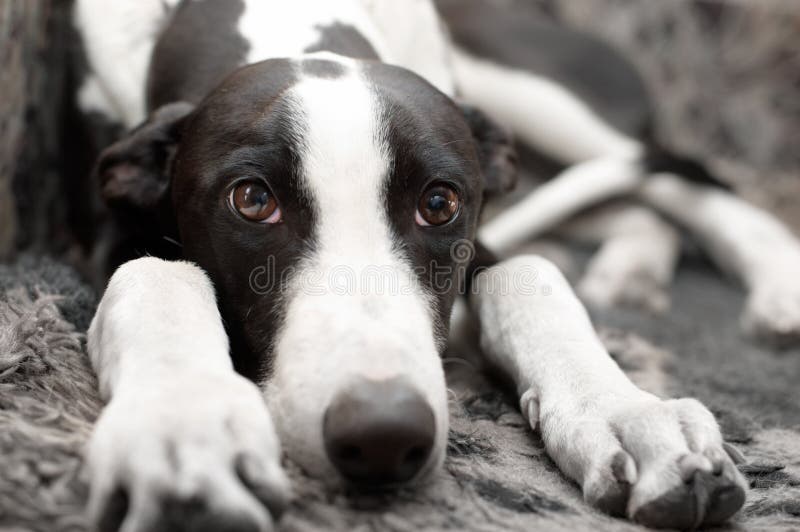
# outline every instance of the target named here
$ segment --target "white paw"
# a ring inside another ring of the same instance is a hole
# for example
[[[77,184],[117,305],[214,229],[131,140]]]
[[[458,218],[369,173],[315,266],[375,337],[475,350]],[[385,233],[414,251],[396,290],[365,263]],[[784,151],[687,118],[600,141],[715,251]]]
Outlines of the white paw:
[[[713,415],[695,399],[663,400],[637,390],[634,394],[610,392],[559,405],[550,410],[541,409],[541,432],[548,451],[564,472],[581,484],[586,501],[611,514],[624,515],[644,525],[657,528],[691,529],[723,522],[741,508],[745,499],[746,483],[730,457],[742,458],[724,443]]]
[[[633,271],[626,273],[618,271],[610,272],[604,272],[596,268],[588,271],[578,284],[577,290],[582,300],[591,306],[598,308],[623,307],[630,307],[643,310],[655,314],[661,314],[669,309],[670,301],[666,285],[646,272],[639,272]]]
[[[780,346],[796,345],[800,344],[800,284],[797,276],[800,272],[796,272],[791,276],[779,276],[763,283],[752,290],[748,298],[742,318],[742,327],[750,334]]]
[[[88,446],[87,462],[90,479],[89,518],[99,530],[119,530],[123,532],[144,532],[156,530],[229,531],[268,531],[290,500],[290,485],[280,465],[280,447],[268,412],[257,386],[233,373],[224,376],[200,374],[179,375],[171,385],[144,383],[136,389],[120,389],[99,418]]]

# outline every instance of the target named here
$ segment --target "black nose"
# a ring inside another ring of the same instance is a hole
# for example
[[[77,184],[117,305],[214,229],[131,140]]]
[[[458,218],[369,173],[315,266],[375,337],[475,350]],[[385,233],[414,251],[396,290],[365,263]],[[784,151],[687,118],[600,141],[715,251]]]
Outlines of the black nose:
[[[382,381],[360,380],[338,394],[327,409],[324,418],[323,434],[326,451],[332,463],[347,479],[356,483],[373,485],[392,484],[409,480],[425,465],[434,443],[436,427],[433,411],[421,394],[400,378]]]

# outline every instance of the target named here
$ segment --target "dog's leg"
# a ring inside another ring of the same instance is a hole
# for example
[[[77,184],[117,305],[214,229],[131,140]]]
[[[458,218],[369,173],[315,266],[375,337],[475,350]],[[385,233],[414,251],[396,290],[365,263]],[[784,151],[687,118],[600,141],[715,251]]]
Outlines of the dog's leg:
[[[685,226],[696,235],[719,266],[739,279],[749,291],[748,302],[742,318],[743,325],[748,332],[783,343],[797,343],[800,338],[800,243],[787,227],[770,214],[732,195],[719,190],[690,183],[672,174],[655,174],[640,191],[641,198]]]
[[[634,191],[642,181],[641,169],[633,160],[610,157],[592,160],[572,166],[481,226],[478,235],[487,248],[500,255],[507,254],[531,238],[552,229],[583,209],[613,197]]]
[[[234,372],[228,351],[228,342],[216,304],[214,290],[204,272],[189,263],[165,261],[148,257],[129,262],[120,267],[111,279],[88,333],[89,355],[98,376],[101,392],[109,401],[94,429],[87,455],[90,477],[89,517],[101,530],[120,528],[126,532],[173,528],[179,524],[169,519],[180,519],[181,529],[204,530],[227,530],[238,525],[248,530],[269,530],[288,499],[289,484],[280,466],[280,448],[269,413],[257,386]]]
[[[636,387],[610,358],[594,331],[587,314],[560,273],[551,263],[535,256],[523,256],[505,261],[476,275],[470,301],[481,323],[481,345],[488,357],[513,378],[521,397],[522,411],[533,427],[539,427],[547,451],[564,473],[582,486],[585,500],[609,513],[624,514],[648,526],[685,529],[723,521],[743,506],[746,483],[724,450],[721,434],[712,414],[695,399],[663,400]]]
[[[615,203],[580,216],[557,229],[558,234],[589,244],[600,244],[600,248],[591,259],[577,289],[583,300],[595,306],[606,307],[618,305],[639,307],[657,314],[669,308],[669,288],[681,247],[680,235],[676,229],[654,212],[645,207],[624,203]]]
[[[74,22],[81,35],[92,72],[80,89],[79,102],[84,111],[99,111],[112,121],[122,121],[128,129],[138,125],[145,117],[145,88],[150,57],[161,26],[179,0],[117,0],[110,2],[103,0],[77,0],[74,9]]]
[[[512,130],[519,139],[536,150],[568,166],[566,170],[481,227],[479,234],[482,242],[496,253],[506,253],[530,238],[553,228],[581,210],[613,197],[632,192],[643,180],[644,174],[640,159],[643,149],[639,142],[620,133],[606,123],[575,95],[550,80],[475,58],[456,48],[453,52],[453,68],[461,95],[466,101],[475,105]]]

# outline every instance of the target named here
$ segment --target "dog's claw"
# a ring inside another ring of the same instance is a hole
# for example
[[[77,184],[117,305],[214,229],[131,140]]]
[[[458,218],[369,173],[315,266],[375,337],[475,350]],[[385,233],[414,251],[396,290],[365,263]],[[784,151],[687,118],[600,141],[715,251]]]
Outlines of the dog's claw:
[[[723,448],[727,454],[736,465],[745,464],[747,461],[745,457],[738,448],[727,442],[723,442]]]
[[[532,389],[529,389],[523,393],[520,399],[520,406],[522,414],[527,420],[529,424],[534,431],[536,430],[539,422],[539,401],[537,396]]]
[[[711,461],[704,456],[693,453],[684,456],[679,462],[679,468],[682,478],[685,483],[690,483],[698,471],[712,472],[713,468]]]
[[[628,453],[621,451],[615,455],[611,465],[612,472],[617,481],[633,485],[637,479],[637,472],[635,463],[632,457]]]
[[[288,480],[283,471],[273,465],[270,472],[257,457],[244,453],[236,459],[236,470],[243,483],[258,500],[267,507],[274,521],[278,521],[288,507],[292,497],[291,487]],[[266,479],[272,481],[267,483]]]

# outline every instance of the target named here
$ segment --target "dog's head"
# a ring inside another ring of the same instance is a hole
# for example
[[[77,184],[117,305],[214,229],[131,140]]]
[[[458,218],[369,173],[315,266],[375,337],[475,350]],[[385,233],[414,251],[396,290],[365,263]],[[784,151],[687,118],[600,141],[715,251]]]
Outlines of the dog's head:
[[[484,194],[509,186],[514,164],[509,138],[478,112],[458,105],[412,72],[384,64],[327,58],[272,60],[240,68],[196,107],[181,102],[165,106],[125,139],[105,151],[97,167],[103,192],[112,205],[146,216],[172,217],[186,258],[202,266],[215,284],[238,370],[262,383],[288,455],[314,474],[325,477],[334,467],[350,480],[375,483],[408,481],[434,469],[443,460],[447,431],[446,386],[439,356],[444,346],[452,303],[462,284]]]

